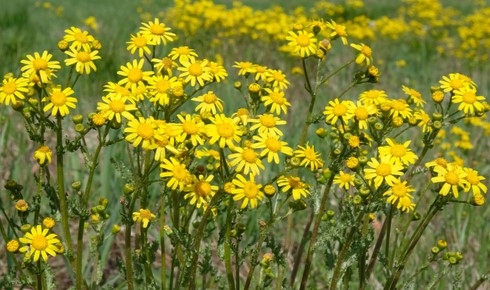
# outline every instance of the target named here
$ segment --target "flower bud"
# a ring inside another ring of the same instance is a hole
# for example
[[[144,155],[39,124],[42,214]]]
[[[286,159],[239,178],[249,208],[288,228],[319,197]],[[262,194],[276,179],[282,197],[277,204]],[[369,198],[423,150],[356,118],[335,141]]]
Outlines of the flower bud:
[[[438,90],[432,93],[432,100],[437,103],[441,103],[444,99],[444,93],[442,91]]]
[[[80,190],[82,185],[80,181],[74,181],[73,183],[72,181],[71,187],[75,190]]]
[[[19,246],[20,246],[18,241],[16,240],[10,240],[6,245],[6,247],[7,251],[12,253],[16,252],[19,248]]]
[[[353,170],[354,169],[358,167],[359,163],[359,162],[358,158],[352,156],[350,157],[346,160],[346,167]]]
[[[125,195],[128,195],[134,192],[135,188],[133,184],[127,183],[124,186],[123,191]]]
[[[30,231],[32,227],[33,226],[29,224],[26,224],[22,225],[20,229],[22,231],[20,232],[26,233]]]
[[[362,202],[362,197],[359,195],[355,195],[353,199],[353,203],[356,205],[360,205]]]
[[[19,112],[23,110],[24,108],[24,102],[20,100],[18,100],[14,103],[12,103],[12,107],[15,111]]]
[[[328,134],[328,132],[322,127],[319,128],[315,131],[316,135],[320,137],[321,138],[325,138]]]
[[[441,250],[437,247],[433,247],[431,248],[431,252],[433,255],[437,255],[440,251]]]
[[[272,184],[268,184],[264,186],[264,193],[269,196],[271,196],[275,194],[276,190],[276,189]]]
[[[50,217],[47,217],[43,219],[42,223],[45,228],[49,229],[53,228],[56,224],[55,220],[54,219]]]
[[[114,235],[120,232],[121,228],[120,229],[120,225],[116,224],[115,223],[112,227],[111,231]]]
[[[58,48],[63,52],[67,50],[69,47],[69,43],[65,40],[64,39],[60,40],[57,44]]]
[[[443,249],[447,248],[447,241],[443,240],[438,240],[437,245],[437,247],[441,250],[445,250]]]
[[[17,201],[15,207],[19,212],[25,212],[27,211],[29,207],[27,202],[25,200],[21,199]]]
[[[73,115],[72,118],[73,123],[78,124],[83,122],[83,117],[84,119],[83,115],[79,114],[75,114],[77,115]]]
[[[79,123],[75,125],[75,131],[79,133],[83,133],[85,131],[85,127],[84,124]]]

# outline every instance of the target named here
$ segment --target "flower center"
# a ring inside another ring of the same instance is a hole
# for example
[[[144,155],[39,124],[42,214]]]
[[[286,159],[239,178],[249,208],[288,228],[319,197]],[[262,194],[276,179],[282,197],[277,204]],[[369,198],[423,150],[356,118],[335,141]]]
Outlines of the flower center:
[[[476,185],[480,183],[480,180],[478,176],[475,172],[469,171],[466,177],[466,180],[472,185]]]
[[[391,108],[394,110],[399,111],[403,111],[405,109],[406,105],[406,103],[400,100],[393,100],[391,103]]]
[[[158,140],[155,142],[157,146],[161,147],[165,147],[166,146],[169,144],[169,140],[167,136],[162,136],[164,137],[160,140]]]
[[[306,158],[312,161],[316,160],[317,158],[315,151],[311,148],[306,148],[304,151],[305,158]]]
[[[292,176],[288,178],[288,184],[289,184],[291,188],[297,189],[302,187],[301,184],[300,178],[298,177]]]
[[[458,185],[460,180],[459,176],[454,172],[449,172],[445,174],[445,179],[448,184],[454,185]]]
[[[244,195],[249,198],[254,198],[257,196],[258,192],[257,184],[254,182],[249,181],[244,184],[243,191]]]
[[[38,58],[33,61],[33,66],[36,71],[43,70],[45,70],[46,69],[48,65],[47,61],[41,58]]]
[[[42,235],[35,235],[34,237],[33,235],[31,246],[36,250],[41,251],[45,250],[48,246],[48,241],[46,237]]]
[[[406,148],[401,144],[394,144],[391,148],[391,150],[390,151],[393,156],[398,157],[402,157],[406,155]]]
[[[447,161],[443,158],[437,158],[435,161],[436,164],[440,166],[445,167],[447,166]]]
[[[217,124],[217,129],[218,135],[219,135],[224,138],[229,138],[233,136],[234,136],[235,131],[231,123],[221,123],[221,124]]]
[[[51,149],[50,151],[49,147],[45,146],[42,146],[40,147],[36,150],[42,153],[51,153]]]
[[[394,184],[392,187],[392,191],[394,196],[395,195],[399,197],[403,197],[407,194],[407,190],[406,186],[402,183],[398,184]]]
[[[191,121],[185,121],[184,123],[183,121],[182,127],[183,131],[188,134],[191,135],[197,134],[199,130],[198,126],[193,122]]]
[[[142,79],[143,75],[143,72],[138,68],[132,68],[128,73],[128,80],[133,83],[137,83],[138,82]]]
[[[337,34],[337,35],[342,37],[343,36],[347,36],[347,34],[345,30],[345,27],[341,25],[336,25],[335,27],[335,31]]]
[[[176,49],[176,53],[180,55],[189,55],[190,53],[190,51],[188,47],[184,46],[182,47],[180,47]]]
[[[78,61],[83,63],[90,62],[91,60],[90,54],[88,52],[80,51],[82,52],[78,52],[76,57]]]
[[[150,211],[146,209],[141,209],[139,213],[140,213],[140,218],[143,219],[150,220],[152,219],[152,215]]]
[[[463,82],[459,79],[452,79],[449,84],[452,89],[455,90],[459,89],[459,88],[463,87]]]
[[[254,150],[249,148],[245,148],[242,152],[241,155],[243,159],[244,160],[248,163],[255,163],[257,159],[257,155],[258,155]]]
[[[155,24],[157,23],[150,25],[150,32],[155,35],[163,35],[165,33],[165,29],[163,25],[161,24]]]
[[[196,194],[202,197],[206,197],[206,196],[210,195],[211,191],[211,186],[208,182],[204,181],[200,181],[196,183],[194,188]]]
[[[217,96],[213,93],[208,93],[203,96],[203,101],[208,104],[212,104],[213,103],[217,100]]]
[[[12,79],[10,79],[3,85],[2,89],[5,94],[9,95],[14,93],[17,89],[17,87],[15,81]]]
[[[265,141],[265,144],[270,151],[275,152],[279,151],[280,150],[282,146],[279,140],[276,139],[272,137],[268,137]]]
[[[261,124],[266,127],[268,128],[272,128],[275,127],[276,123],[274,116],[268,114],[266,115],[261,115],[259,119]]]
[[[167,91],[170,87],[170,83],[169,81],[165,79],[160,79],[156,84],[156,88],[159,94],[160,93],[166,93]]]
[[[334,115],[339,116],[343,116],[347,111],[347,107],[345,105],[341,104],[338,104],[334,106],[332,111]]]
[[[116,113],[120,113],[124,111],[125,111],[125,103],[120,100],[114,100],[109,103],[109,105],[110,109],[114,112]]]
[[[81,43],[87,43],[88,41],[88,39],[87,35],[86,35],[82,32],[77,32],[73,34],[73,36],[75,39],[77,41]]]
[[[185,180],[187,177],[187,172],[185,168],[181,165],[175,165],[172,171],[173,177],[178,180],[181,181]]]
[[[285,99],[280,93],[276,92],[272,92],[269,96],[274,103],[281,105],[285,103]]]
[[[139,48],[141,48],[145,46],[146,46],[147,42],[147,40],[145,36],[141,35],[136,37],[135,37],[133,41],[135,46]]]
[[[372,51],[370,47],[368,46],[363,46],[361,49],[361,53],[367,57],[371,57],[372,55]]]
[[[154,130],[150,124],[141,123],[138,127],[138,129],[137,131],[139,136],[144,139],[146,140],[151,139],[154,135]]]
[[[188,68],[189,74],[193,76],[199,76],[203,74],[203,70],[200,64],[198,63],[192,63]]]
[[[302,47],[308,47],[310,44],[310,38],[307,36],[309,35],[301,34],[299,36],[298,34],[297,41],[298,45]]]
[[[340,175],[339,178],[342,183],[348,183],[352,181],[353,181],[353,176],[349,174],[342,174],[344,175]]]
[[[389,164],[381,163],[377,166],[376,171],[377,175],[385,177],[391,174],[391,166]]]
[[[278,72],[274,72],[273,77],[273,78],[279,82],[284,81],[285,77],[282,73]]]
[[[360,107],[355,110],[356,119],[357,118],[359,120],[365,120],[369,117],[369,113],[367,109],[364,107]]]
[[[61,106],[65,104],[67,99],[66,94],[60,91],[55,91],[57,92],[53,92],[50,99],[52,103],[56,106]]]
[[[467,91],[469,92],[465,92],[462,97],[464,103],[465,102],[467,104],[472,104],[476,102],[477,101],[476,96],[473,92]]]

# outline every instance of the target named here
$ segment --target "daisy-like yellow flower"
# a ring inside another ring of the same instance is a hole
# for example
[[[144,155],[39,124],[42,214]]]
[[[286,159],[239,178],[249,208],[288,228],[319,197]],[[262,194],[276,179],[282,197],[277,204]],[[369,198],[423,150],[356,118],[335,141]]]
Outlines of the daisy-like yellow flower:
[[[368,66],[372,64],[373,63],[372,50],[370,47],[362,43],[360,44],[351,44],[350,46],[359,51],[359,53],[356,58],[355,60],[357,64],[361,64],[364,63]]]
[[[113,82],[109,82],[105,85],[104,86],[104,92],[108,92],[107,97],[119,94],[124,97],[128,97],[128,99],[131,95],[131,94],[130,90],[125,87],[120,85]]]
[[[396,143],[392,138],[386,138],[387,146],[382,146],[378,147],[379,155],[380,157],[387,156],[391,159],[394,159],[398,162],[403,164],[407,166],[410,164],[414,164],[418,157],[415,153],[414,154],[408,146],[412,141],[407,141],[402,144],[400,143]]]
[[[49,217],[45,217],[42,222],[43,226],[48,229],[49,229],[53,228],[56,224],[56,222],[53,218]]]
[[[459,111],[463,111],[466,114],[474,114],[475,110],[480,112],[484,111],[485,107],[481,101],[485,100],[485,96],[476,96],[476,88],[469,85],[467,85],[459,89],[453,91],[454,95],[451,100],[452,103],[459,104],[458,109]]]
[[[356,121],[360,130],[367,130],[367,121],[369,117],[378,113],[376,106],[368,104],[364,104],[360,101],[357,101],[357,103],[352,102],[348,110],[347,115],[352,115]]]
[[[59,61],[51,61],[52,55],[45,50],[41,55],[37,52],[34,53],[34,56],[30,55],[26,55],[26,59],[21,60],[21,63],[25,65],[20,69],[23,73],[30,77],[34,75],[39,76],[41,83],[45,84],[50,82],[52,77],[56,77],[55,72],[61,68]]]
[[[283,114],[287,114],[288,107],[292,105],[291,104],[284,96],[284,92],[278,88],[271,88],[273,89],[267,88],[263,89],[266,93],[261,98],[261,100],[266,107],[270,107],[269,109],[271,113],[275,113],[276,115],[280,115],[282,110]]]
[[[128,98],[119,94],[113,95],[115,94],[102,97],[102,102],[97,102],[97,110],[103,113],[104,117],[109,120],[116,118],[117,123],[121,123],[121,116],[122,116],[129,120],[135,118],[130,111],[138,110],[134,104],[127,103]]]
[[[415,205],[412,201],[414,197],[409,193],[415,191],[415,189],[407,184],[407,181],[401,181],[399,178],[392,183],[391,188],[384,193],[383,196],[388,196],[387,201],[388,202],[394,205],[396,205],[397,209],[401,209],[403,213],[404,212],[409,212],[414,209]]]
[[[132,63],[127,62],[126,66],[121,66],[117,74],[124,77],[117,84],[122,85],[129,89],[135,88],[143,84],[144,81],[148,81],[150,77],[154,73],[151,71],[143,71],[143,67],[145,62],[144,59],[137,60],[135,58]]]
[[[419,107],[423,107],[425,103],[420,92],[416,90],[403,85],[402,84],[402,89],[408,96],[410,101],[411,101],[416,104],[415,105]]]
[[[390,111],[390,115],[394,118],[400,116],[405,119],[412,117],[412,110],[404,99],[395,99],[388,102],[391,108]]]
[[[308,142],[304,147],[302,146],[298,146],[298,149],[294,151],[295,157],[302,159],[299,165],[299,166],[310,167],[310,170],[313,171],[323,167],[323,161],[320,157],[320,153],[315,151],[315,150],[314,146],[309,146]]]
[[[11,103],[15,105],[17,103],[17,99],[25,99],[25,94],[29,92],[28,84],[28,80],[22,77],[18,78],[13,77],[3,78],[2,84],[0,88],[0,103],[4,103],[8,106]]]
[[[150,210],[146,209],[140,209],[139,211],[135,212],[132,213],[132,217],[133,221],[134,221],[141,224],[143,228],[145,228],[146,229],[152,220],[156,219],[156,215],[151,212]]]
[[[240,118],[242,124],[246,126],[247,125],[249,120],[250,120],[250,111],[246,108],[238,108],[236,112],[232,115],[232,117],[236,117]]]
[[[185,164],[183,164],[173,157],[170,157],[170,159],[164,159],[160,166],[162,168],[162,172],[160,173],[160,177],[165,178],[171,177],[165,185],[169,187],[173,190],[179,188],[180,191],[183,191],[185,187],[192,182],[192,176],[190,172],[186,168]]]
[[[26,233],[24,237],[19,238],[19,241],[25,245],[18,250],[22,253],[26,253],[26,258],[32,258],[33,262],[37,262],[41,256],[44,261],[48,261],[48,254],[53,257],[57,255],[58,247],[55,245],[61,243],[56,234],[53,233],[49,234],[49,229],[43,229],[41,225],[37,225],[32,227],[30,231]]]
[[[248,74],[254,72],[254,64],[250,62],[241,62],[235,61],[235,63],[233,66],[234,68],[238,68],[239,69],[238,74],[239,76]]]
[[[173,73],[172,69],[177,67],[178,66],[176,62],[172,61],[173,60],[168,57],[167,57],[160,58],[156,58],[152,59],[155,68],[157,73],[161,73],[165,75],[171,76],[174,74]]]
[[[193,86],[195,86],[197,81],[200,86],[204,86],[204,83],[208,81],[212,81],[212,77],[210,69],[207,65],[209,60],[196,60],[194,61],[181,61],[182,66],[177,68],[178,70],[182,72],[179,76],[179,78],[183,78],[185,83],[189,83]]]
[[[299,200],[302,196],[305,197],[310,193],[308,189],[309,187],[308,185],[303,182],[302,182],[300,178],[296,176],[281,176],[277,181],[277,185],[280,187],[282,192],[286,192],[291,191],[294,200]]]
[[[475,170],[470,168],[463,168],[463,169],[467,174],[466,179],[467,183],[466,185],[465,192],[469,192],[469,190],[472,190],[474,196],[476,195],[480,195],[483,193],[481,192],[486,193],[488,190],[486,185],[480,181],[485,180],[485,177],[481,176],[478,175],[478,171]]]
[[[267,77],[266,76],[267,66],[260,65],[256,64],[254,64],[251,69],[251,74],[252,72],[255,76],[254,77],[255,81],[261,81],[265,82]]]
[[[289,41],[288,45],[292,48],[293,53],[300,56],[304,58],[312,55],[316,53],[317,47],[316,42],[317,44],[317,39],[314,34],[305,30],[301,30],[296,32],[294,31],[289,31],[287,38],[285,39]]]
[[[440,166],[445,168],[450,163],[447,160],[441,157],[439,157],[431,161],[426,163],[425,166],[425,167],[429,168],[437,166]]]
[[[459,90],[468,85],[475,86],[477,86],[476,85],[473,80],[472,80],[468,77],[462,74],[458,73],[450,73],[449,76],[443,76],[441,81],[440,79],[439,83],[441,84],[441,89],[445,92],[452,92],[456,90]]]
[[[334,184],[338,184],[340,188],[344,188],[345,190],[349,190],[349,188],[354,186],[354,183],[355,175],[351,174],[345,173],[341,170],[337,176],[336,175],[333,181]]]
[[[208,64],[209,71],[212,77],[212,80],[219,83],[220,82],[225,79],[228,75],[228,74],[224,66],[218,63],[213,61],[209,61]]]
[[[450,163],[445,167],[439,166],[435,166],[433,170],[438,175],[430,179],[434,183],[443,183],[443,184],[438,194],[445,196],[451,191],[455,198],[458,198],[459,194],[459,188],[466,188],[468,183],[466,179],[468,173],[463,170],[460,166],[455,163]]]
[[[267,162],[270,163],[273,161],[277,164],[279,164],[279,152],[289,156],[293,155],[293,148],[289,147],[287,142],[281,141],[279,140],[280,136],[259,134],[260,135],[254,135],[253,139],[258,141],[252,145],[252,148],[259,149],[263,149],[260,155],[262,157],[267,155]]]
[[[167,158],[167,151],[169,151],[174,154],[176,154],[177,155],[181,153],[174,147],[174,140],[169,138],[167,135],[162,135],[161,139],[157,139],[155,142],[156,145],[154,157],[154,160],[158,161],[163,162],[163,160]]]
[[[353,103],[354,102],[346,100],[339,102],[338,97],[332,101],[329,101],[329,106],[325,106],[323,113],[326,117],[325,121],[331,125],[335,125],[340,118],[343,124],[347,124],[349,119],[353,117],[349,110]]]
[[[77,51],[81,50],[90,51],[92,47],[92,43],[94,42],[95,38],[86,31],[79,28],[75,27],[72,26],[70,29],[66,29],[64,32],[66,33],[63,39],[72,45],[69,46],[72,47]]]
[[[237,174],[235,178],[231,181],[236,187],[230,191],[234,195],[233,198],[235,201],[242,200],[241,208],[246,208],[249,203],[251,208],[257,208],[258,202],[262,200],[264,196],[264,194],[261,189],[262,189],[262,185],[255,182],[255,176],[252,174],[249,175],[249,181],[243,176],[241,174]]]
[[[76,108],[77,99],[71,96],[75,93],[70,87],[66,87],[63,91],[61,87],[54,87],[50,93],[49,97],[43,98],[43,102],[48,101],[48,105],[47,103],[42,110],[45,112],[52,110],[50,115],[55,116],[58,114],[63,117],[69,114],[69,108]]]
[[[46,146],[42,145],[44,146],[41,146],[34,152],[33,157],[34,159],[38,160],[38,161],[40,165],[49,164],[52,162],[52,152],[50,148]]]
[[[343,44],[346,45],[348,44],[347,37],[348,35],[346,31],[346,27],[343,25],[337,23],[333,20],[330,20],[330,22],[327,22],[325,25],[333,31],[329,35],[332,40],[338,39],[336,38],[341,38]]]
[[[151,43],[149,38],[148,35],[145,35],[138,32],[136,35],[131,35],[130,41],[127,42],[128,46],[127,49],[132,54],[133,54],[137,51],[138,51],[138,55],[141,59],[145,54],[147,55],[151,55],[151,51],[149,47],[152,43]]]
[[[424,110],[420,109],[415,112],[413,116],[416,118],[417,122],[417,126],[421,127],[423,132],[425,133],[430,132],[432,131],[432,127],[429,125],[431,121],[431,119],[430,115],[425,112]]]
[[[171,90],[181,84],[176,77],[172,77],[165,75],[158,74],[151,77],[148,81],[148,87],[147,85],[148,92],[152,95],[149,99],[152,103],[161,105],[162,106],[167,106],[170,102]]]
[[[213,91],[210,91],[202,95],[191,99],[192,101],[199,102],[199,103],[195,109],[195,111],[200,113],[201,114],[208,113],[212,113],[214,116],[217,112],[222,113],[223,111],[223,101],[219,98],[217,96]]]
[[[190,199],[190,204],[192,205],[196,204],[197,208],[201,208],[201,206],[207,204],[219,189],[217,185],[212,185],[211,182],[215,176],[210,175],[206,178],[202,175],[198,176],[200,177],[193,176],[193,182],[187,185],[184,189],[185,192],[184,199]]]
[[[217,142],[222,149],[226,146],[231,148],[235,147],[234,142],[240,142],[243,133],[238,124],[240,121],[240,119],[236,117],[232,119],[232,118],[227,117],[223,114],[219,114],[210,118],[212,124],[207,125],[207,130],[206,132],[210,139],[209,142],[211,145]]]
[[[286,89],[289,86],[290,82],[286,79],[286,75],[280,70],[277,70],[269,69],[265,72],[266,76],[266,81],[274,87],[278,87],[282,90]]]
[[[168,55],[169,59],[170,58],[173,60],[179,60],[179,62],[194,62],[198,56],[194,49],[190,48],[187,46],[181,46],[179,47],[174,47]]]
[[[102,59],[98,54],[98,50],[89,51],[83,50],[76,50],[73,46],[68,50],[64,52],[71,58],[64,59],[67,66],[75,65],[75,69],[78,73],[82,74],[86,73],[87,75],[90,74],[91,70],[96,71],[97,69],[95,65],[94,60]]]
[[[376,188],[379,188],[383,182],[391,186],[397,180],[397,176],[403,175],[403,166],[400,162],[395,159],[392,159],[388,156],[382,156],[379,161],[375,158],[371,158],[371,160],[366,164],[370,167],[364,169],[364,178],[373,182]]]
[[[372,90],[364,91],[364,92],[360,94],[360,96],[359,100],[365,104],[371,104],[378,105],[387,101],[387,95],[385,91],[381,90],[376,90]]]
[[[155,17],[154,21],[150,21],[147,23],[142,23],[142,26],[140,28],[140,33],[147,36],[149,38],[149,42],[153,45],[159,45],[162,43],[166,46],[167,41],[171,42],[175,40],[176,34],[169,31],[172,30],[163,23],[160,23],[160,19],[156,18]]]
[[[181,142],[189,138],[193,146],[202,145],[204,144],[205,125],[201,118],[197,116],[192,116],[189,114],[183,116],[180,114],[176,116],[178,117],[182,124],[181,126],[182,132],[177,140],[177,141]]]
[[[247,175],[249,172],[255,175],[260,175],[260,169],[264,170],[265,168],[262,162],[259,157],[259,153],[258,153],[253,149],[249,147],[243,147],[245,148],[238,147],[234,147],[236,153],[233,153],[227,156],[231,161],[229,162],[230,166],[236,166],[236,172],[242,172]]]
[[[270,135],[277,135],[282,137],[283,133],[280,129],[275,126],[280,125],[285,125],[287,121],[283,120],[282,120],[275,116],[271,114],[265,114],[257,116],[257,119],[250,119],[249,122],[257,124],[252,125],[250,129],[251,131],[256,130],[259,134]]]
[[[159,134],[157,129],[157,125],[153,117],[146,118],[142,117],[134,118],[129,121],[126,128],[124,128],[124,132],[129,134],[125,137],[126,141],[130,142],[134,147],[138,147],[141,143],[141,147],[145,150],[151,150],[156,148],[156,140],[162,139],[161,135]]]

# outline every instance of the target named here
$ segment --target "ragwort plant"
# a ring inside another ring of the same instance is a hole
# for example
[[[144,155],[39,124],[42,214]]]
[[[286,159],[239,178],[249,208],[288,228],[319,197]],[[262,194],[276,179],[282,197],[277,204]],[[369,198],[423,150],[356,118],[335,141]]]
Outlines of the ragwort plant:
[[[292,109],[285,90],[291,85],[281,70],[242,60],[234,62],[238,78],[233,84],[241,101],[226,103],[214,92],[230,77],[223,64],[202,57],[190,46],[169,46],[178,36],[157,18],[143,24],[127,43],[127,50],[135,57],[117,70],[118,79],[105,85],[95,112],[84,116],[74,113],[83,93],[74,89],[86,74],[96,73],[101,43],[86,31],[71,26],[57,46],[67,57],[62,64],[47,51],[27,55],[21,62],[20,75],[6,74],[0,89],[0,102],[20,113],[31,141],[38,146],[33,156],[39,167],[33,177],[39,186],[31,191],[10,179],[5,185],[15,206],[3,205],[0,231],[9,253],[9,272],[2,281],[4,287],[30,286],[43,289],[56,287],[49,261],[63,254],[68,275],[78,290],[111,285],[137,289],[215,288],[244,289],[269,287],[298,289],[351,287],[368,288],[371,280],[383,281],[384,289],[396,289],[404,277],[407,284],[435,263],[457,266],[463,258],[462,253],[445,251],[448,243],[441,239],[431,250],[427,262],[409,277],[403,276],[405,267],[431,220],[453,202],[479,206],[484,205],[487,188],[477,170],[464,166],[464,159],[456,162],[429,154],[443,131],[463,120],[482,117],[489,107],[470,78],[460,73],[451,73],[430,89],[431,97],[403,85],[404,96],[391,98],[383,90],[367,89],[356,98],[349,96],[352,88],[379,81],[380,73],[373,63],[373,51],[365,43],[351,43],[345,26],[332,20],[295,24],[284,40],[290,52],[302,65],[304,76],[304,88],[309,98],[298,144],[289,144],[285,115]],[[122,192],[111,193],[119,198],[121,223],[112,226],[112,235],[121,235],[124,241],[124,254],[115,277],[107,277],[100,268],[101,248],[108,238],[105,233],[111,211],[107,199],[94,197],[93,183],[102,152],[108,146],[123,146],[126,152],[123,160],[113,160],[114,168],[124,185]],[[87,172],[84,181],[75,181],[68,187],[67,168],[63,162],[68,155],[83,156]],[[337,96],[320,93],[320,88],[328,86],[334,77],[348,67],[355,69],[351,83]],[[309,208],[309,216],[300,235],[302,240],[293,251],[289,232],[302,210]],[[331,50],[349,51],[353,58],[337,68],[328,67]],[[70,70],[64,83],[55,77],[60,69]],[[320,98],[328,100],[328,106],[319,109],[315,104]],[[320,266],[327,276],[311,278]],[[84,255],[88,250],[93,264],[84,265]],[[238,104],[231,114],[225,114],[225,107]],[[98,139],[95,148],[89,145],[88,137]],[[374,220],[383,222],[378,232],[374,230]],[[327,32],[329,38],[319,39],[320,31]],[[309,135],[310,127],[316,127],[315,135]],[[440,271],[437,279],[442,279],[446,272]],[[67,134],[70,125],[76,133]],[[276,233],[285,227],[284,236]]]

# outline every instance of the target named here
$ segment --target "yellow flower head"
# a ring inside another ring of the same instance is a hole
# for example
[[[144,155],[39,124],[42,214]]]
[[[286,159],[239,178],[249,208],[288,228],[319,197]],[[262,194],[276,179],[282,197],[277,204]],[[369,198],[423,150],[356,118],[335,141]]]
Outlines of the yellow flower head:
[[[355,60],[357,64],[361,64],[365,63],[368,66],[372,64],[373,63],[372,50],[370,47],[362,43],[360,44],[351,44],[350,46],[359,51],[359,53],[356,58]]]
[[[355,175],[345,173],[341,170],[337,176],[336,175],[333,181],[334,184],[338,184],[340,188],[344,188],[345,190],[349,190],[350,187],[355,185],[354,184]]]
[[[158,132],[156,123],[153,117],[147,118],[140,117],[138,118],[134,118],[129,121],[126,128],[124,128],[124,132],[129,134],[125,138],[128,142],[132,143],[133,146],[138,147],[141,143],[141,147],[145,150],[151,150],[156,148],[155,141],[163,138]]]
[[[296,176],[281,176],[277,181],[277,185],[281,188],[282,192],[286,192],[291,191],[294,200],[297,200],[301,198],[301,196],[305,197],[310,193],[308,189],[309,186],[303,182],[302,182],[300,178]]]
[[[175,157],[170,157],[170,159],[164,159],[160,166],[162,168],[162,172],[160,173],[160,177],[166,178],[170,177],[166,185],[173,190],[179,188],[180,191],[183,191],[185,187],[192,183],[192,176],[190,172],[186,169],[186,165],[181,163]]]
[[[239,173],[232,182],[236,187],[236,188],[230,191],[234,195],[233,198],[235,201],[242,200],[241,208],[246,208],[249,203],[251,208],[257,208],[258,202],[262,200],[264,196],[264,194],[261,189],[262,189],[262,185],[257,183],[254,181],[255,177],[253,174],[250,174],[248,180]]]
[[[207,204],[219,189],[218,186],[212,185],[211,182],[215,176],[210,175],[206,178],[202,175],[198,176],[200,177],[193,176],[193,182],[187,185],[184,189],[185,192],[184,199],[190,199],[190,204],[192,205],[196,204],[199,209],[203,204]]]
[[[115,95],[113,94],[102,97],[102,102],[98,102],[97,108],[102,114],[105,119],[111,120],[116,119],[117,123],[121,123],[122,120],[121,117],[122,116],[129,120],[136,118],[129,112],[137,110],[136,105],[128,103],[127,104],[128,98],[119,94]]]
[[[289,31],[288,35],[285,39],[289,41],[288,45],[292,48],[293,53],[300,56],[304,58],[309,56],[315,54],[317,49],[317,44],[316,46],[317,40],[314,34],[301,29],[300,31]]]
[[[417,155],[412,152],[408,147],[411,141],[407,141],[402,144],[400,143],[396,143],[392,138],[387,138],[386,141],[389,144],[386,146],[382,146],[378,147],[379,154],[380,157],[387,156],[391,159],[395,159],[398,162],[403,164],[407,166],[414,163],[418,159]]]
[[[463,170],[460,166],[455,163],[450,163],[445,167],[439,165],[434,167],[434,172],[437,173],[437,176],[431,178],[432,183],[443,183],[443,184],[438,194],[445,196],[451,191],[455,198],[458,198],[459,194],[459,188],[465,188],[468,186],[468,182],[466,178],[468,173]]]
[[[25,99],[25,94],[29,92],[28,84],[28,80],[22,77],[18,78],[11,77],[7,77],[3,79],[2,84],[0,88],[0,104],[4,103],[9,106],[11,101],[14,106],[17,102],[17,99]]]
[[[27,202],[23,199],[19,199],[16,203],[15,207],[18,211],[22,212],[26,212],[27,211],[29,207]]]
[[[151,51],[149,47],[152,44],[148,35],[145,35],[141,33],[137,33],[136,35],[131,35],[131,39],[127,43],[128,45],[127,50],[132,54],[133,54],[137,51],[138,51],[138,55],[141,59],[145,54],[147,55],[151,55]]]
[[[48,164],[52,162],[52,152],[50,148],[46,146],[43,145],[36,150],[33,155],[34,159],[38,160],[39,164],[41,165]]]
[[[284,92],[278,88],[277,87],[275,88],[265,88],[264,91],[268,94],[262,95],[261,100],[264,104],[264,106],[269,107],[270,105],[270,112],[280,116],[282,110],[283,114],[287,114],[288,107],[292,106],[284,96]]]
[[[30,55],[25,56],[28,59],[21,60],[21,63],[25,65],[20,70],[29,78],[34,76],[40,78],[36,81],[39,81],[44,84],[50,83],[52,77],[56,77],[55,72],[61,68],[59,61],[51,61],[52,55],[45,50],[41,55],[37,52],[34,53],[34,56]]]
[[[227,146],[231,148],[235,147],[234,142],[240,142],[243,133],[238,124],[240,121],[240,119],[236,117],[232,119],[232,118],[227,117],[223,114],[220,114],[210,118],[212,124],[207,125],[207,134],[210,138],[209,143],[211,144],[218,143],[221,149]]]
[[[68,50],[64,52],[70,57],[64,61],[67,66],[75,65],[75,70],[80,74],[90,74],[91,70],[96,71],[97,69],[95,65],[94,61],[102,58],[98,55],[99,51],[97,50],[76,50],[73,46]]]
[[[26,233],[24,237],[19,238],[19,241],[26,245],[19,249],[20,252],[25,253],[27,258],[33,258],[34,263],[38,261],[41,256],[44,261],[48,261],[48,254],[53,257],[57,255],[58,249],[57,244],[61,243],[56,234],[48,234],[50,229],[43,229],[41,225],[37,225],[32,227],[30,231]]]
[[[182,66],[177,68],[178,70],[183,72],[178,77],[184,79],[184,83],[189,83],[195,87],[197,82],[201,87],[205,85],[203,83],[212,81],[213,77],[211,73],[210,68],[206,65],[208,65],[208,60],[196,60],[192,61],[181,61]]]
[[[474,114],[476,111],[483,112],[485,109],[483,102],[486,98],[483,96],[477,96],[475,86],[467,85],[459,89],[453,91],[454,95],[451,100],[452,103],[459,104],[458,109],[459,111],[463,111],[466,114]]]
[[[408,212],[414,209],[415,205],[412,201],[414,197],[409,193],[415,191],[415,189],[408,185],[407,186],[407,181],[402,181],[398,179],[393,182],[390,189],[386,191],[383,195],[388,197],[387,202],[397,206],[397,209],[401,209],[404,212]]]
[[[318,169],[323,167],[323,161],[320,157],[320,153],[316,152],[314,146],[309,146],[309,144],[307,144],[303,147],[304,146],[298,146],[298,149],[294,151],[295,157],[302,159],[301,160],[299,167],[300,166],[310,167],[311,171],[314,171]]]
[[[66,33],[63,39],[70,44],[70,45],[75,51],[79,51],[83,49],[84,50],[89,52],[92,47],[92,45],[95,40],[95,38],[86,31],[76,27],[71,26],[70,29],[66,29],[65,32]]]
[[[153,75],[153,71],[144,71],[143,68],[145,61],[144,59],[139,59],[141,60],[134,59],[131,64],[129,61],[125,66],[121,66],[117,74],[123,77],[125,77],[118,82],[119,85],[124,85],[127,89],[131,89],[136,88],[141,85],[148,81],[151,75]]]
[[[330,124],[335,125],[339,119],[340,119],[343,124],[347,124],[349,119],[353,118],[353,116],[349,109],[353,105],[352,101],[345,100],[340,102],[337,98],[332,101],[329,101],[329,105],[325,107],[323,113],[326,117],[325,122]]]
[[[279,152],[289,156],[293,155],[293,150],[288,146],[287,142],[281,141],[279,140],[280,136],[260,134],[253,136],[253,139],[258,141],[252,145],[252,148],[259,149],[263,149],[260,155],[262,157],[267,155],[267,162],[270,163],[273,161],[277,164],[279,164]]]
[[[384,182],[391,186],[397,179],[396,175],[397,176],[403,175],[403,166],[398,160],[390,158],[389,156],[382,156],[379,161],[375,158],[371,158],[371,160],[366,164],[370,167],[364,169],[364,177],[368,180],[374,182],[375,187],[379,188],[383,182]]]
[[[160,23],[159,19],[155,17],[154,21],[150,21],[147,23],[142,23],[142,26],[140,28],[140,33],[148,37],[150,45],[159,45],[162,43],[166,46],[167,41],[171,42],[175,40],[176,36],[175,33],[170,32],[171,29],[164,24],[165,23]]]
[[[137,212],[133,212],[132,215],[132,220],[138,223],[141,223],[143,228],[147,228],[149,224],[152,220],[156,219],[156,217],[150,210],[146,209],[141,209]]]
[[[258,153],[253,149],[249,147],[245,147],[243,148],[239,147],[235,147],[236,153],[229,154],[230,163],[229,161],[230,166],[236,166],[236,172],[242,172],[247,175],[249,172],[255,175],[260,175],[260,169],[264,170],[265,168],[260,158]]]
[[[222,113],[224,108],[223,107],[223,101],[212,91],[210,91],[202,95],[191,99],[191,100],[200,103],[196,106],[195,111],[200,113],[201,114],[210,112],[214,115],[218,113]]]
[[[75,93],[70,87],[66,87],[63,91],[61,87],[54,87],[48,97],[43,98],[43,102],[48,101],[48,103],[44,106],[43,111],[46,112],[52,109],[51,114],[53,116],[59,115],[63,117],[69,114],[69,108],[76,108],[76,104],[78,100],[71,96]]]

